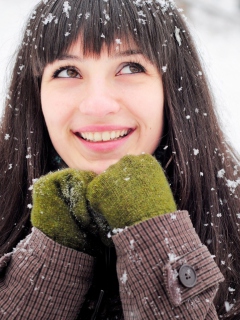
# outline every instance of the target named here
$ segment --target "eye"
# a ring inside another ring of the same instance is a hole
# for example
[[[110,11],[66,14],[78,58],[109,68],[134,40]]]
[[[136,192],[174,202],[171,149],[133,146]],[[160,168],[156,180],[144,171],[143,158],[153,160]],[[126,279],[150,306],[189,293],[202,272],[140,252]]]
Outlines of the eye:
[[[76,69],[75,67],[67,66],[66,67],[62,67],[55,71],[53,75],[53,78],[80,78],[80,74],[79,73]]]
[[[121,70],[119,71],[117,75],[128,74],[140,73],[145,72],[145,68],[141,65],[137,63],[127,63],[127,64],[123,66]]]

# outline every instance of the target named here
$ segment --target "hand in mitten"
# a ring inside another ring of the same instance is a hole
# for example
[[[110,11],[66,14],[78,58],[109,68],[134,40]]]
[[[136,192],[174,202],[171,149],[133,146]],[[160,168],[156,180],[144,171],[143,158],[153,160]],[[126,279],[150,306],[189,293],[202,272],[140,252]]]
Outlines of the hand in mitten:
[[[49,237],[60,244],[89,254],[95,256],[101,251],[101,245],[97,236],[99,231],[98,227],[92,220],[87,209],[86,197],[86,190],[89,183],[96,175],[94,172],[80,171],[73,169],[64,169],[47,175],[42,177],[34,184],[33,193],[33,206],[31,214],[31,219],[32,225],[39,229]],[[107,228],[104,232],[108,232]]]
[[[129,155],[124,157],[117,163],[109,167],[107,170],[96,177],[91,181],[87,189],[87,197],[91,207],[94,211],[103,215],[109,224],[111,228],[122,228],[130,226],[156,216],[176,211],[176,205],[168,182],[160,165],[153,156],[145,154],[137,156]]]

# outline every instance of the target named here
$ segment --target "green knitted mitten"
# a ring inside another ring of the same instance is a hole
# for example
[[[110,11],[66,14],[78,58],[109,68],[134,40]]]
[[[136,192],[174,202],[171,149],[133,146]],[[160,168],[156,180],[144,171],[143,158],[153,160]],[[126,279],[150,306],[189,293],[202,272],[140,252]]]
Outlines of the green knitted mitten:
[[[91,208],[96,212],[103,215],[112,229],[117,228],[122,228],[133,225],[153,217],[176,211],[176,205],[168,182],[160,165],[153,156],[145,154],[138,156],[128,155],[124,157],[117,163],[111,166],[104,172],[94,178],[87,188],[87,199],[89,200]]]
[[[31,214],[31,219],[32,225],[39,229],[49,237],[60,244],[89,254],[95,256],[101,251],[101,244],[97,236],[99,232],[98,227],[93,221],[87,209],[86,196],[85,198],[87,186],[96,175],[94,172],[80,171],[73,169],[64,169],[47,175],[42,177],[34,184],[33,193],[33,206]]]

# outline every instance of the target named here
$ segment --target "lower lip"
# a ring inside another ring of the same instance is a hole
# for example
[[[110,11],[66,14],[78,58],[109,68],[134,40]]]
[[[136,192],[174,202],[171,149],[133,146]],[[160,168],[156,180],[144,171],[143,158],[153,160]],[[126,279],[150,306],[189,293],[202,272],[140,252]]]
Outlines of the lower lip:
[[[116,140],[106,141],[95,142],[87,141],[75,135],[82,144],[89,149],[96,152],[109,152],[114,150],[122,146],[129,138],[133,132],[133,131],[126,136]]]

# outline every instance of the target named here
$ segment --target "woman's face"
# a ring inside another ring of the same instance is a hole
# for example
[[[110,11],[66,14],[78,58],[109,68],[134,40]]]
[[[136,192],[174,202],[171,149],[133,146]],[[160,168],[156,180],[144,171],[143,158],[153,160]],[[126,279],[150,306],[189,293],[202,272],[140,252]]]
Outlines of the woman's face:
[[[110,53],[104,48],[99,57],[89,56],[83,56],[81,49],[81,42],[77,41],[71,48],[68,53],[52,63],[47,65],[43,72],[41,91],[42,108],[49,134],[55,149],[69,167],[84,170],[88,170],[99,173],[107,169],[110,165],[115,163],[126,154],[138,155],[144,152],[152,155],[160,141],[163,130],[163,107],[164,101],[162,80],[155,66],[143,56],[139,50],[130,50],[122,45],[114,46]]]

